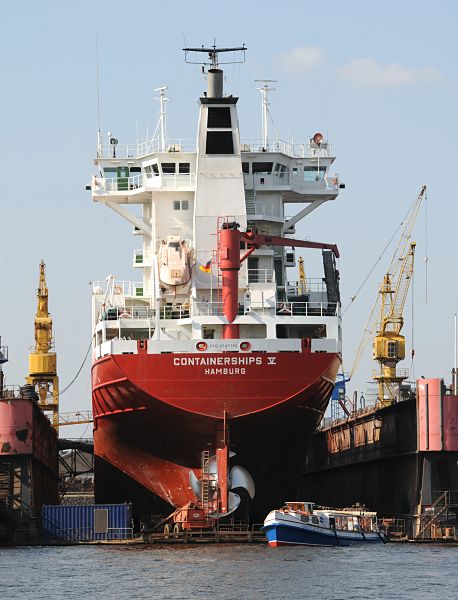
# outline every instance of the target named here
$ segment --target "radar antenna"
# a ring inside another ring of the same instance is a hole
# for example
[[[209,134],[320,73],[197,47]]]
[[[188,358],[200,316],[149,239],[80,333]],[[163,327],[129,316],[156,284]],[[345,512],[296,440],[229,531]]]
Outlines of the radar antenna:
[[[214,44],[213,46],[209,47],[194,48],[187,47],[182,49],[185,53],[185,62],[191,64],[200,64],[206,66],[210,66],[211,69],[217,69],[220,64],[236,64],[245,62],[245,53],[247,49],[244,43],[241,47],[219,48]],[[229,52],[240,52],[240,58],[236,60],[219,61],[219,53],[227,53]],[[199,60],[189,60],[188,55],[191,53],[204,53],[208,55],[210,62]]]

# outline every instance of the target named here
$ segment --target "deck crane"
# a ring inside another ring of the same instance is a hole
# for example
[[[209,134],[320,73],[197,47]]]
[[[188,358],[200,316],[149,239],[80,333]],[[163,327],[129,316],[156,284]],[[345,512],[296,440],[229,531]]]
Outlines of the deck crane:
[[[375,329],[376,334],[373,340],[373,357],[379,364],[379,369],[374,375],[374,379],[378,384],[378,399],[383,404],[389,404],[395,401],[399,394],[400,383],[408,377],[407,371],[396,370],[397,363],[405,358],[405,339],[401,332],[404,323],[403,311],[413,272],[415,248],[416,244],[410,241],[413,228],[421,205],[426,193],[426,186],[423,186],[409,213],[404,227],[387,271],[380,286],[376,301],[373,307],[363,333],[350,374],[350,380],[358,366],[368,342],[372,337]]]

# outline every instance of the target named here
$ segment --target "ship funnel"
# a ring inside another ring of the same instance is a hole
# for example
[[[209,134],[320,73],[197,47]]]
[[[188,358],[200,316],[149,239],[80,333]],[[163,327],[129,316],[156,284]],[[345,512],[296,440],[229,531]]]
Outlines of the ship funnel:
[[[223,69],[212,68],[208,70],[207,93],[207,98],[223,98]]]

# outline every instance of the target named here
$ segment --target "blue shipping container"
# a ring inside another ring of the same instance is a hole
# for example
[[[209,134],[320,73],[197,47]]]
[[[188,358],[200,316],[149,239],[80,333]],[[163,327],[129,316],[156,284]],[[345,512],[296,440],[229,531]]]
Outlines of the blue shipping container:
[[[43,505],[42,510],[42,519],[43,533],[46,538],[59,540],[76,541],[113,540],[128,539],[133,537],[132,520],[132,504],[97,504],[95,505]]]

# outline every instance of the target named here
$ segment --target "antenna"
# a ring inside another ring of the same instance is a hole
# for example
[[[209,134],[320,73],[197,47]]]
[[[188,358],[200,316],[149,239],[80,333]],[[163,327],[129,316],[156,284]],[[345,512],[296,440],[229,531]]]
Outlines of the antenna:
[[[163,154],[166,150],[166,142],[167,138],[166,125],[166,103],[169,99],[166,95],[167,86],[163,86],[155,89],[154,91],[159,92],[159,96],[153,99],[160,101],[160,118],[159,122],[160,128],[160,150]]]
[[[205,66],[209,66],[213,69],[217,69],[220,64],[236,64],[245,62],[245,53],[247,49],[244,43],[241,47],[219,48],[215,45],[208,47],[195,48],[187,47],[183,48],[185,55],[185,62],[189,64],[200,64]],[[220,62],[218,55],[221,53],[226,53],[229,52],[240,52],[241,56],[239,60],[231,60]],[[203,53],[208,54],[209,62],[198,60],[188,60],[188,53]]]
[[[268,106],[269,108],[268,93],[271,91],[275,91],[275,88],[269,87],[269,83],[274,83],[278,81],[276,80],[263,79],[254,81],[257,82],[263,83],[262,87],[257,89],[261,92],[262,102],[262,126],[263,148],[267,151],[268,143]]]
[[[97,146],[97,152],[98,156],[101,156],[102,144],[101,124],[100,109],[100,84],[99,63],[98,40],[98,36],[96,32],[96,82],[97,104],[97,119],[98,123]]]

